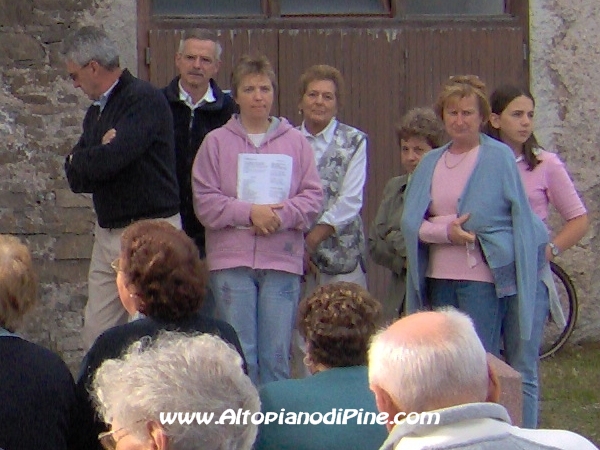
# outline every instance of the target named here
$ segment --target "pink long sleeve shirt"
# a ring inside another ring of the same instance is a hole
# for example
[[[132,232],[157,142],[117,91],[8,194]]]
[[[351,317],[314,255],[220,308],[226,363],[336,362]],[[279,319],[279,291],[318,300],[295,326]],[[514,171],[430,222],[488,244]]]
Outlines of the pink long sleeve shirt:
[[[586,209],[578,194],[565,166],[556,154],[543,150],[537,158],[542,161],[530,172],[526,161],[520,160],[517,164],[531,207],[536,215],[546,222],[550,203],[554,206],[564,220],[567,221],[587,213]]]
[[[463,245],[454,245],[450,243],[447,234],[447,225],[457,218],[457,207],[458,201],[477,162],[480,148],[479,146],[464,154],[456,155],[446,152],[438,161],[434,170],[431,186],[431,202],[428,219],[423,221],[419,233],[420,240],[429,244],[429,264],[426,274],[429,278],[443,279],[493,282],[493,276],[483,257],[480,247],[476,242],[475,247],[467,252],[467,247]]]
[[[239,267],[278,270],[296,274],[303,274],[304,234],[316,219],[321,210],[323,197],[321,181],[315,163],[312,148],[306,139],[284,119],[271,118],[272,125],[260,146],[255,146],[240,123],[236,114],[224,126],[209,133],[204,140],[197,154],[192,171],[192,182],[194,209],[199,220],[205,227],[206,250],[209,270],[218,270]],[[293,162],[289,197],[281,202],[283,208],[275,210],[282,222],[279,230],[266,236],[255,235],[250,222],[251,203],[237,198],[238,180],[238,156],[245,153],[260,154],[278,154],[291,156]]]

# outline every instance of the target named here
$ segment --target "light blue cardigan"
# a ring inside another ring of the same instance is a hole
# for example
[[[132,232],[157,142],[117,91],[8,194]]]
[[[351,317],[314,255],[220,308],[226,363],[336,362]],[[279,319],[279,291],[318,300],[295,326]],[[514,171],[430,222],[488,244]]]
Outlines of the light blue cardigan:
[[[511,301],[519,301],[519,317],[522,339],[529,339],[531,333],[537,284],[543,268],[546,264],[545,249],[548,242],[548,233],[543,223],[532,211],[521,181],[512,151],[505,145],[481,133],[478,160],[458,202],[458,216],[470,212],[470,219],[462,226],[465,230],[474,232],[493,275],[497,294],[500,298],[517,294]],[[418,237],[419,229],[431,203],[431,181],[436,164],[451,143],[431,151],[425,155],[412,175],[405,194],[405,202],[401,225],[406,245],[408,268],[406,295],[407,312],[414,312],[425,307],[425,273],[428,263],[428,245],[420,242]]]

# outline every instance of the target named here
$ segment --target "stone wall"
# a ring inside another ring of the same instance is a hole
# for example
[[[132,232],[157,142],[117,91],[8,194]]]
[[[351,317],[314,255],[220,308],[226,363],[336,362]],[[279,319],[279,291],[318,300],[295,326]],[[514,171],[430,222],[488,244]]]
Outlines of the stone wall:
[[[600,187],[600,173],[598,148],[600,141],[600,128],[598,124],[600,105],[600,34],[596,31],[600,18],[600,3],[596,0],[530,0],[531,12],[531,73],[533,94],[536,98],[536,125],[537,135],[542,145],[556,151],[565,162],[588,209],[591,222],[590,230],[581,243],[559,258],[559,262],[572,275],[578,291],[581,305],[577,330],[574,336],[575,340],[599,339],[600,334],[600,306],[597,300],[597,295],[600,289],[600,277],[596,277],[600,259],[596,251],[599,243]],[[561,222],[554,218],[555,229]]]
[[[59,55],[61,41],[72,29],[89,24],[107,24],[106,28],[121,45],[122,65],[136,68],[136,6],[133,0],[0,0],[0,63],[2,67],[0,97],[0,201],[0,232],[18,235],[29,244],[33,252],[41,283],[40,304],[28,317],[22,333],[28,337],[58,351],[74,370],[81,359],[81,345],[79,334],[82,323],[82,312],[86,299],[86,281],[92,245],[92,229],[95,218],[89,196],[71,194],[64,177],[63,160],[80,135],[82,118],[90,101],[70,83]]]

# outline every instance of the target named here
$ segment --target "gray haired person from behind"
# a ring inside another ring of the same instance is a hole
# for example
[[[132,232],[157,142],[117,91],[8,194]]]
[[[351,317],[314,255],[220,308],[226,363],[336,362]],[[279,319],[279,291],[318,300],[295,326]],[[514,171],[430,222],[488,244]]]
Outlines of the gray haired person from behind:
[[[250,379],[242,370],[242,359],[235,350],[219,338],[208,334],[193,336],[170,332],[166,332],[144,349],[140,342],[133,344],[123,358],[105,361],[96,373],[92,388],[98,411],[104,421],[111,424],[111,431],[99,435],[100,442],[105,449],[132,448],[143,450],[250,450],[256,437],[257,427],[250,419],[233,424],[233,411],[237,414],[238,410],[248,411],[250,415],[260,411],[260,402],[257,391]],[[178,420],[165,420],[169,413],[201,413],[205,418],[213,414],[211,422],[199,424],[195,417],[191,423],[184,423]],[[228,419],[216,424],[224,412]]]

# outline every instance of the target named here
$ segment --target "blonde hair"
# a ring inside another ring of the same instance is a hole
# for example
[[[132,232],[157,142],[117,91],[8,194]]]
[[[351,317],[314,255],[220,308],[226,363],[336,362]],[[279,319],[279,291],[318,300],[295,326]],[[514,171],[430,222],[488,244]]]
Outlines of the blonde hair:
[[[482,123],[488,122],[491,112],[491,108],[487,97],[485,84],[477,75],[458,75],[450,77],[443,87],[434,106],[435,113],[443,120],[443,110],[451,100],[460,99],[474,95],[477,101],[480,114],[482,118]]]
[[[37,297],[37,278],[34,272],[31,255],[28,249],[18,238],[8,235],[0,235],[0,325],[13,333],[21,322],[24,315],[35,305]]]

